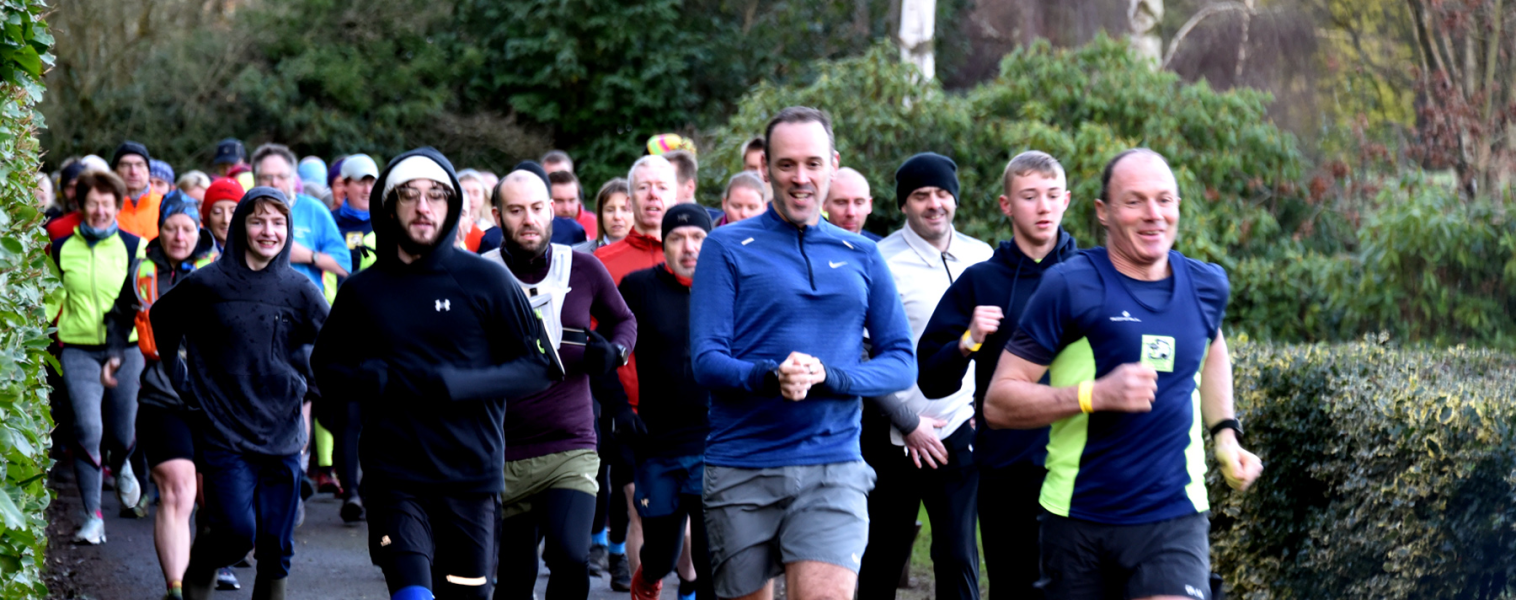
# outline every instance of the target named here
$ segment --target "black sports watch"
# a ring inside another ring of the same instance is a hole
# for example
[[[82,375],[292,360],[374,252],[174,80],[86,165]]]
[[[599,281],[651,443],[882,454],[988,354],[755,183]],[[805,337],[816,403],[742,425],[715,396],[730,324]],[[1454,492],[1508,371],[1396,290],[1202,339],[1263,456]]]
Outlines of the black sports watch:
[[[1239,420],[1233,418],[1222,420],[1209,428],[1209,432],[1213,437],[1220,431],[1224,429],[1232,429],[1235,433],[1236,437],[1240,438],[1243,434],[1243,430]]]
[[[624,366],[628,364],[632,350],[618,343],[614,344],[619,360],[619,365]]]

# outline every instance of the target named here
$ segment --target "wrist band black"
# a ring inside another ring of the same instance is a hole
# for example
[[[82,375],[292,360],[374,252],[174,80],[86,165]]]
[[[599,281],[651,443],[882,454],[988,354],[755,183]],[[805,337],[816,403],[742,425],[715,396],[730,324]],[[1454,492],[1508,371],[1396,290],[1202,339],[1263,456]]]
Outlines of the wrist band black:
[[[1234,418],[1222,420],[1209,428],[1210,433],[1213,437],[1220,431],[1224,429],[1230,429],[1234,431],[1237,437],[1241,437],[1243,433],[1241,422]]]

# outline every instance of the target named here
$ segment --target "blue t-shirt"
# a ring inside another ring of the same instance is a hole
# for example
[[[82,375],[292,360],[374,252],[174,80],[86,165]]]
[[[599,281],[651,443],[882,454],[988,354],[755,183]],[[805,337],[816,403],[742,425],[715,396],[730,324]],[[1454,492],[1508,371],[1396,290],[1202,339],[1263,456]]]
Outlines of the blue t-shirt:
[[[1048,473],[1041,492],[1041,505],[1054,515],[1123,526],[1161,521],[1209,510],[1203,478],[1206,470],[1198,385],[1206,353],[1219,331],[1229,293],[1228,277],[1219,266],[1186,258],[1176,251],[1170,252],[1173,277],[1159,282],[1139,282],[1116,272],[1104,248],[1094,248],[1049,270],[1028,305],[1006,350],[1035,364],[1048,365],[1050,386],[1065,387],[1102,377],[1124,363],[1150,364],[1160,375],[1152,413],[1099,412],[1072,416],[1051,424],[1046,463]]]
[[[690,342],[695,381],[713,391],[706,463],[722,467],[757,468],[821,464],[862,460],[859,441],[862,396],[878,396],[910,388],[915,376],[915,354],[911,331],[890,271],[874,243],[823,221],[801,230],[781,219],[772,207],[761,215],[713,230],[702,248],[691,292]],[[765,376],[795,351],[818,357],[827,368],[827,380],[800,401],[789,401],[764,385]],[[867,330],[872,340],[872,359],[864,362],[862,332]]]
[[[330,256],[348,272],[352,272],[351,252],[337,226],[331,212],[320,200],[304,194],[298,194],[291,208],[293,232],[290,238],[295,242],[310,250]],[[292,267],[315,283],[318,289],[325,291],[320,268],[307,264],[291,264]]]

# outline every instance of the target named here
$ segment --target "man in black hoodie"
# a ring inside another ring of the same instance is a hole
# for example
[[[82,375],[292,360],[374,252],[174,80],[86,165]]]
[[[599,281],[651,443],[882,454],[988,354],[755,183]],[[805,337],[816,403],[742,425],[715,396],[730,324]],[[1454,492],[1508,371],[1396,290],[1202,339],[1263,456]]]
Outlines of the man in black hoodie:
[[[291,556],[300,477],[299,454],[307,439],[301,409],[306,396],[314,394],[307,353],[327,315],[326,302],[309,279],[289,267],[290,235],[294,227],[286,197],[274,188],[258,187],[248,191],[234,213],[225,253],[214,263],[201,268],[163,294],[149,312],[159,356],[177,356],[182,345],[186,353],[187,374],[175,376],[174,387],[194,416],[199,470],[203,477],[205,530],[195,541],[185,574],[184,597],[190,600],[209,598],[216,569],[234,563],[255,547],[259,560],[253,599],[283,599]]]
[[[1035,430],[992,430],[984,419],[984,396],[1001,354],[1029,298],[1036,290],[1044,271],[1077,253],[1074,240],[1060,225],[1071,198],[1062,167],[1054,157],[1039,151],[1027,151],[1011,159],[1003,175],[1004,193],[999,199],[1002,211],[1012,222],[1013,240],[1001,242],[991,260],[969,267],[940,300],[918,343],[918,386],[929,399],[944,398],[959,390],[971,361],[976,365],[974,459],[980,472],[978,505],[981,531],[991,599],[1042,598],[1042,592],[1033,586],[1039,577],[1038,525],[1039,495],[1043,479],[1048,427]]]
[[[463,200],[453,166],[433,148],[420,148],[394,158],[375,182],[372,213],[379,262],[351,276],[339,291],[330,317],[311,358],[322,385],[330,391],[324,401],[363,402],[360,459],[364,472],[360,490],[368,514],[370,557],[383,571],[394,600],[443,598],[487,598],[497,495],[503,491],[505,404],[545,389],[561,377],[542,327],[520,286],[504,268],[454,247]]]

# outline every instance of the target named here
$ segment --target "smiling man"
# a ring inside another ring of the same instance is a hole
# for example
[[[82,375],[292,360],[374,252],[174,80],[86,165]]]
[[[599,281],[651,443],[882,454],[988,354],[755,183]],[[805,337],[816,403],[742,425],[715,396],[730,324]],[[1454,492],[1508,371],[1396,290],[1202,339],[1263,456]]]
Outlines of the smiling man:
[[[790,107],[781,111],[767,124],[765,162],[773,192],[769,209],[759,216],[714,230],[703,244],[692,288],[691,350],[695,381],[713,392],[703,489],[716,594],[722,598],[770,598],[772,578],[785,574],[789,595],[799,598],[852,598],[868,535],[867,496],[874,483],[874,471],[862,460],[859,444],[860,397],[884,395],[910,387],[914,356],[910,329],[889,271],[874,242],[820,220],[820,210],[839,162],[828,115],[811,107]],[[863,330],[872,338],[872,359],[864,362]]]
[[[1261,461],[1238,444],[1241,427],[1233,412],[1231,363],[1221,328],[1230,288],[1221,267],[1191,259],[1173,250],[1181,204],[1175,177],[1161,154],[1141,148],[1121,152],[1106,165],[1095,207],[1109,246],[1089,250],[1049,270],[1025,311],[1003,354],[984,402],[989,426],[1034,430],[1051,424],[1040,504],[1047,512],[1040,531],[1043,590],[1053,599],[1097,599],[1117,595],[1142,600],[1209,599],[1208,501],[1202,432],[1211,431],[1215,457],[1229,486],[1244,491],[1261,473]]]

